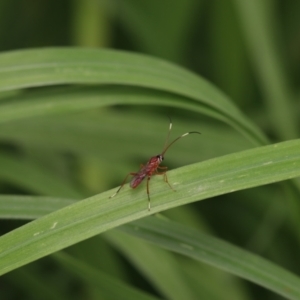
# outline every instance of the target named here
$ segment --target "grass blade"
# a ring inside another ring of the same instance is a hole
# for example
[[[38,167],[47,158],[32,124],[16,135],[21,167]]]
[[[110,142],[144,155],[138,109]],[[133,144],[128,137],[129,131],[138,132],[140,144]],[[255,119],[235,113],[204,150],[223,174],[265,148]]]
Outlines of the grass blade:
[[[245,251],[218,239],[203,234],[174,222],[164,220],[157,218],[146,218],[123,226],[119,229],[151,242],[164,248],[187,256],[200,261],[204,262],[222,269],[263,286],[289,299],[300,299],[300,278],[268,261],[260,257]]]
[[[149,215],[146,206],[146,198],[144,189],[131,191],[127,186],[114,200],[108,198],[113,192],[109,191],[84,200],[47,215],[7,234],[0,238],[0,275],[42,257],[107,230]],[[169,179],[177,187],[177,192],[170,191],[162,181],[155,178],[152,182],[153,189],[151,194],[152,206],[151,214],[177,206],[208,198],[214,196],[234,191],[284,180],[300,176],[300,155],[299,150],[300,140],[295,140],[245,151],[233,154],[180,168],[169,172]]]
[[[256,283],[277,293],[290,299],[299,299],[300,295],[300,279],[287,271],[266,260],[232,245],[228,243],[212,237],[190,228],[160,217],[155,218],[146,218],[124,225],[118,229],[124,233],[135,236],[168,250],[185,255],[192,258],[211,265]],[[28,201],[36,203],[32,208],[31,216],[42,217],[45,212],[50,212],[51,208],[51,198],[28,197],[15,196],[13,205],[11,202],[11,198],[6,196],[0,196],[0,208],[4,207],[6,203],[8,207],[6,212],[0,209],[0,217],[4,218],[15,215],[15,218],[26,219],[30,219],[30,216],[26,215],[15,214],[14,206],[16,205],[26,211],[27,207]],[[58,199],[52,199],[52,210],[59,209],[59,203],[61,208],[69,204],[72,200],[65,202]],[[120,238],[118,232],[109,232],[106,236],[114,242],[118,242]],[[75,272],[82,272],[80,263],[76,263]],[[64,254],[57,254],[59,259],[64,259]],[[90,268],[84,267],[83,270],[87,271]],[[74,263],[71,259],[71,269]],[[132,243],[129,248],[132,249]]]
[[[293,101],[293,94],[289,85],[286,72],[281,56],[277,52],[278,48],[274,40],[275,33],[272,29],[275,23],[270,21],[270,16],[269,12],[272,11],[271,7],[275,4],[271,2],[263,2],[259,0],[245,1],[235,0],[234,2],[238,13],[241,25],[249,52],[255,67],[254,69],[260,79],[259,82],[265,96],[267,108],[271,118],[273,128],[275,128],[280,137],[284,139],[291,139],[298,136],[298,123],[297,116],[293,108],[292,99]]]
[[[78,261],[78,259],[74,258],[68,254],[60,252],[55,254],[53,258],[58,261],[67,269],[88,283],[101,291],[101,296],[105,298],[102,299],[126,299],[130,300],[134,299],[151,300],[158,300],[158,298],[134,288],[102,272],[83,262]]]
[[[145,56],[114,51],[103,50],[59,48],[57,49],[52,48],[40,50],[27,50],[4,53],[0,54],[0,91],[4,91],[18,89],[51,85],[74,84],[92,84],[129,86],[142,89],[144,95],[156,91],[163,93],[170,93],[177,96],[184,107],[188,109],[188,105],[183,103],[189,102],[194,106],[198,106],[232,125],[258,144],[266,144],[266,139],[259,129],[246,118],[229,100],[222,92],[200,77],[184,69],[160,60]],[[81,109],[86,107],[85,100],[80,99]],[[116,104],[113,98],[108,100],[107,105]],[[114,93],[115,88],[109,89],[105,92]],[[102,103],[98,93],[97,103]],[[50,105],[59,105],[58,100]],[[129,95],[136,96],[137,91]],[[66,110],[73,108],[65,106]],[[127,98],[126,104],[131,103]],[[49,104],[44,109],[49,109]]]

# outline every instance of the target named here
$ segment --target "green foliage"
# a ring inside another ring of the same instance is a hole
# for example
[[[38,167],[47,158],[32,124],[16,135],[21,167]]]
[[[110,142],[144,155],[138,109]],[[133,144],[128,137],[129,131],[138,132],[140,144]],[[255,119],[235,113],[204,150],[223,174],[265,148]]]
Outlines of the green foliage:
[[[47,1],[34,7],[28,6],[26,12],[31,12],[33,28],[28,25],[26,13],[15,12],[14,1],[5,0],[0,6],[2,28],[19,14],[9,36],[1,29],[0,79],[0,217],[1,225],[0,250],[1,299],[40,299],[44,296],[50,299],[276,299],[300,299],[300,262],[298,256],[300,241],[300,183],[300,145],[297,115],[300,108],[295,96],[299,92],[290,85],[291,77],[295,83],[299,72],[299,19],[293,14],[299,5],[287,3],[280,5],[270,1],[225,1],[221,3],[195,0],[159,1],[79,1],[60,5]],[[152,156],[161,152],[168,127],[168,116],[173,117],[171,140],[187,131],[199,131],[203,134],[186,136],[167,151],[163,165],[175,170],[167,171],[169,181],[176,191],[172,191],[160,176],[153,176],[150,181],[151,212],[147,210],[146,182],[133,191],[127,183],[115,198],[109,198],[128,172],[134,172]],[[124,50],[100,49],[103,45]],[[61,18],[56,13],[58,9],[66,15]]]

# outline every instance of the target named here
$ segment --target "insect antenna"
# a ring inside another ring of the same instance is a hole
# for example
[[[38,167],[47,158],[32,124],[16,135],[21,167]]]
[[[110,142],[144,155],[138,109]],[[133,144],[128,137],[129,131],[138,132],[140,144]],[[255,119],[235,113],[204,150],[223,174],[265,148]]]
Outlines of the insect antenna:
[[[165,149],[167,146],[169,139],[172,127],[172,121],[169,115],[168,117],[170,121],[169,128],[165,142],[163,149]]]
[[[169,144],[170,145],[165,146],[161,154],[163,157],[164,155],[169,148],[177,141],[182,138],[190,134],[195,134],[193,133],[200,134],[202,133],[196,131],[193,131],[185,133],[178,137]],[[172,125],[171,123],[170,125],[170,129],[171,129]],[[170,132],[170,130],[168,131]],[[168,135],[169,137],[169,134]]]

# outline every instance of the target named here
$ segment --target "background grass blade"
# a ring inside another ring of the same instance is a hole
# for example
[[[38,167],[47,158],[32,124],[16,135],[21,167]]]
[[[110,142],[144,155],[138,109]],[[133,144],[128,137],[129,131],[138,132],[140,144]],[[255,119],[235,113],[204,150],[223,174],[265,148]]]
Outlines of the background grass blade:
[[[156,249],[144,244],[125,234],[132,235],[171,251],[176,252],[211,265],[256,283],[277,293],[290,299],[298,299],[300,295],[300,279],[287,271],[255,255],[240,249],[230,244],[164,218],[160,217],[154,218],[147,218],[124,225],[116,231],[111,231],[105,234],[105,237],[112,241],[122,248],[127,247],[126,253],[133,259],[145,259],[144,263],[148,262],[147,255],[154,255],[154,263],[162,263],[156,260],[162,256],[156,254]],[[58,202],[61,208],[68,204],[68,202],[64,202],[59,199],[51,198],[28,197],[16,196],[13,204],[10,197],[2,196],[0,199],[0,209],[6,203],[8,207],[6,212],[1,210],[0,218],[5,218],[8,216],[13,216],[20,219],[31,219],[27,214],[21,215],[13,208],[16,204],[22,209],[27,210],[28,201],[36,203],[32,210],[32,216],[38,217],[42,217],[45,212],[50,212],[51,208],[51,201],[53,202],[52,209],[54,210],[59,208]],[[104,276],[104,282],[96,283],[99,285],[106,284],[106,275],[95,276],[97,272],[90,267],[83,264],[65,254],[58,253],[54,257],[62,261],[64,265],[68,266],[77,273],[86,278],[93,276],[92,282],[97,282]],[[146,257],[139,257],[139,246],[146,252]],[[162,290],[166,288],[163,285]],[[157,276],[156,272],[153,276]],[[166,289],[167,294],[169,289]]]
[[[51,300],[55,299],[60,300],[66,300],[62,293],[50,287],[48,282],[42,278],[39,273],[28,268],[25,269],[21,268],[5,275],[6,279],[14,286],[16,290],[20,290],[24,293],[28,294],[32,300],[38,300],[40,299]],[[1,278],[1,282],[4,280]]]
[[[284,139],[289,139],[297,137],[299,132],[297,129],[297,115],[292,107],[293,94],[289,82],[287,72],[284,65],[284,61],[275,42],[279,43],[279,35],[276,31],[277,27],[274,27],[276,16],[274,15],[274,3],[270,2],[263,2],[259,0],[247,1],[234,0],[236,9],[243,32],[243,36],[246,42],[251,59],[254,65],[254,70],[260,79],[259,83],[265,95],[265,102],[268,107],[268,111],[272,120],[272,124],[279,136]]]
[[[131,299],[154,300],[158,300],[159,298],[149,295],[130,286],[125,284],[118,280],[92,267],[65,253],[60,252],[54,255],[54,259],[60,262],[70,272],[74,273],[78,276],[101,292],[100,296],[105,298],[103,299],[126,299],[131,300]]]
[[[61,177],[61,180],[57,180],[53,172],[46,170],[35,162],[27,158],[21,158],[17,159],[12,155],[4,152],[0,153],[0,165],[2,166],[0,169],[0,178],[5,181],[9,182],[13,182],[19,186],[27,189],[33,193],[55,196],[60,196],[64,197],[77,198],[77,199],[82,198],[79,192],[75,190],[71,183]]]
[[[182,267],[176,261],[176,260],[171,253],[159,248],[144,243],[139,239],[134,238],[136,237],[129,236],[117,231],[110,231],[103,234],[106,240],[108,240],[139,269],[142,269],[143,273],[157,290],[167,299],[197,299],[198,297],[196,292],[192,290],[181,269]],[[167,279],[162,281],[162,277]]]
[[[126,186],[119,195],[112,200],[108,198],[113,192],[109,191],[84,200],[55,212],[30,223],[5,235],[0,238],[0,273],[3,274],[20,266],[95,235],[120,225],[149,215],[147,209],[145,193],[143,189],[132,191]],[[152,214],[169,208],[218,195],[239,190],[292,178],[300,175],[300,155],[299,151],[300,141],[295,140],[241,152],[219,158],[188,166],[169,172],[169,179],[176,188],[178,192],[172,192],[166,188],[165,183],[156,178],[152,182],[153,189],[151,194],[152,206]]]
[[[89,112],[66,115],[35,117],[37,118],[4,123],[0,125],[0,142],[5,143],[12,143],[22,148],[36,147],[36,151],[48,152],[47,161],[51,153],[64,152],[72,153],[74,155],[94,157],[100,160],[99,153],[105,153],[105,161],[115,163],[110,165],[109,170],[118,166],[124,167],[122,172],[127,173],[125,165],[132,160],[132,155],[151,155],[159,150],[162,146],[164,135],[159,133],[168,127],[168,119],[165,115],[156,116],[154,122],[152,116],[146,113],[140,112],[138,118],[134,112],[123,114],[113,111],[105,111],[105,113],[93,114]],[[197,118],[188,121],[177,118],[174,121],[172,136],[174,137],[190,130],[196,130],[204,133],[197,138],[186,138],[183,143],[178,143],[168,154],[168,165],[170,161],[173,166],[189,164],[198,160],[203,160],[251,148],[253,144],[233,129],[222,124],[215,126]],[[117,149],[123,143],[123,151],[108,151],[108,145],[113,149]],[[194,147],[201,144],[201,152],[199,157],[199,151],[194,151]],[[137,152],[137,147],[141,142],[145,149]],[[186,152],[190,155],[182,155]],[[146,156],[141,158],[147,160]]]
[[[231,124],[238,128],[257,143],[266,143],[266,139],[259,129],[246,118],[229,100],[224,94],[205,80],[182,68],[150,57],[122,52],[104,50],[98,51],[94,50],[58,48],[60,49],[28,50],[0,54],[0,91],[19,89],[27,87],[35,87],[43,85],[80,84],[124,85],[147,88],[174,94],[186,98],[209,111],[215,112]],[[86,106],[82,101],[82,109]]]
[[[213,265],[263,286],[289,299],[300,299],[300,278],[277,266],[259,257],[220,240],[203,234],[174,222],[168,220],[156,218],[146,218],[120,227],[120,230],[127,232],[167,249]]]

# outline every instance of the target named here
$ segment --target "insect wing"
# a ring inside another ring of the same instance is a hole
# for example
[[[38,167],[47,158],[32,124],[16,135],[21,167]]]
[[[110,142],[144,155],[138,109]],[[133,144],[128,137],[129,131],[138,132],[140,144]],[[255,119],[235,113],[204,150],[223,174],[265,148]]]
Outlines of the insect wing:
[[[130,187],[132,188],[136,188],[144,179],[146,177],[146,173],[138,173],[137,175],[133,177],[130,183]]]

